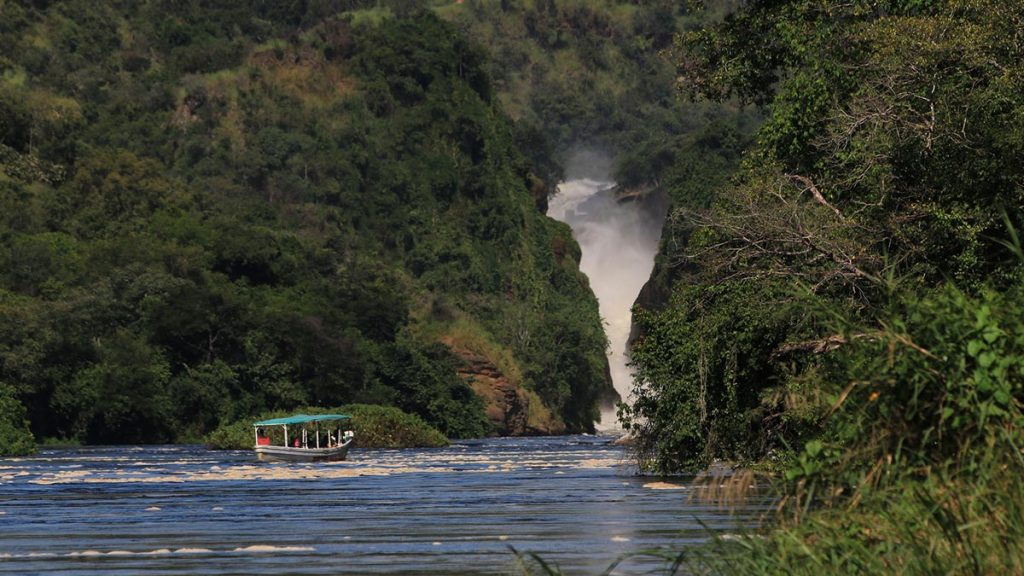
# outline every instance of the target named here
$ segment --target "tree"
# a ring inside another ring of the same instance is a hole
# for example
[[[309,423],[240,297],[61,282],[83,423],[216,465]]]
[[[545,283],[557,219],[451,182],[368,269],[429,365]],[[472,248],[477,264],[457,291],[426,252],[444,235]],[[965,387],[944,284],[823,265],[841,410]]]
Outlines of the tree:
[[[36,449],[35,439],[29,429],[25,408],[18,400],[12,387],[0,381],[0,456],[22,456],[34,453]]]
[[[817,379],[825,353],[850,344],[852,334],[837,333],[833,317],[868,326],[885,314],[895,292],[924,292],[951,280],[970,290],[1013,286],[1020,265],[1005,240],[1007,225],[1019,229],[1024,218],[1024,166],[1008,144],[1024,137],[1019,118],[1024,105],[1019,36],[1014,31],[1024,20],[1024,7],[989,0],[933,2],[819,2],[793,1],[744,3],[720,22],[682,35],[675,44],[681,90],[692,97],[739,98],[770,105],[769,114],[740,172],[707,209],[697,206],[675,212],[670,230],[687,230],[666,259],[683,273],[668,310],[646,319],[650,332],[637,348],[639,402],[630,416],[649,432],[658,467],[671,469],[716,457],[759,456],[704,442],[723,431],[736,439],[781,434],[784,442],[799,444],[826,410],[822,398],[840,383]],[[715,359],[727,357],[730,351],[761,366],[746,376],[734,366],[722,373],[745,402],[711,404],[702,397],[716,377]],[[709,415],[692,436],[700,441],[659,453],[659,433],[670,435],[673,419],[691,423],[693,406],[707,404]],[[749,326],[773,326],[772,337],[719,340],[717,330],[741,336]],[[656,365],[668,355],[672,370]],[[751,444],[769,450],[775,442]]]

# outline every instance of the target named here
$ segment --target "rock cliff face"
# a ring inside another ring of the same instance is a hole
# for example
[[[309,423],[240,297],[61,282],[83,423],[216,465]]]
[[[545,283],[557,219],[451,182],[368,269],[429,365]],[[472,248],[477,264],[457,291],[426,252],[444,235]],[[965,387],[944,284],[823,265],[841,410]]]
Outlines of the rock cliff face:
[[[467,350],[457,348],[452,350],[463,362],[457,372],[484,401],[486,415],[493,425],[495,434],[502,436],[523,436],[561,434],[565,432],[565,426],[544,407],[537,395],[513,382],[487,357]]]

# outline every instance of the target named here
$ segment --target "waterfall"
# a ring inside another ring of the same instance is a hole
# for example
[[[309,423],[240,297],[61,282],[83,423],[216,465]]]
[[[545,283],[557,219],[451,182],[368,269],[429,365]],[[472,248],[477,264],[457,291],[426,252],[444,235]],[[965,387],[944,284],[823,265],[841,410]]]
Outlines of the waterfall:
[[[632,323],[632,306],[651,273],[664,219],[664,208],[653,208],[642,200],[623,201],[616,198],[615,184],[606,177],[594,179],[582,178],[569,179],[559,184],[558,193],[549,200],[548,216],[568,224],[581,248],[580,270],[588,276],[591,288],[597,298],[609,343],[609,364],[614,387],[624,401],[629,403],[632,386],[632,375],[628,365],[628,344]],[[620,428],[613,408],[603,408],[599,429],[606,431]]]

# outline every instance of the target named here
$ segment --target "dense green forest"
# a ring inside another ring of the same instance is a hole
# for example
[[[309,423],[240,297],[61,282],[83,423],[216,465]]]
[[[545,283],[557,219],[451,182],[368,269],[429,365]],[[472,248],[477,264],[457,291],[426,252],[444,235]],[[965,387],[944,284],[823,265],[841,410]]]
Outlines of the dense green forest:
[[[615,179],[623,186],[643,186],[691,177],[681,172],[700,155],[693,153],[697,147],[713,155],[731,156],[728,142],[719,147],[716,140],[749,136],[760,115],[751,108],[739,109],[734,103],[680,101],[675,91],[676,73],[667,55],[677,32],[693,29],[711,19],[719,18],[736,2],[722,1],[709,10],[693,10],[683,3],[666,0],[508,0],[501,2],[470,0],[460,4],[449,3],[438,11],[491,51],[490,73],[504,107],[524,128],[543,133],[552,144],[555,158],[578,146],[605,151],[616,159]],[[709,165],[705,173],[717,178],[716,170]]]
[[[679,35],[672,50],[683,98],[737,99],[764,106],[767,116],[735,174],[720,186],[677,205],[663,243],[656,277],[664,278],[662,305],[642,310],[637,318],[644,334],[633,349],[637,400],[627,412],[643,464],[662,473],[700,469],[717,459],[746,463],[776,476],[780,493],[779,512],[764,533],[678,559],[700,573],[922,573],[1016,573],[1023,570],[1024,496],[1018,479],[1024,471],[1024,300],[1021,291],[1024,256],[1019,235],[1024,220],[1024,4],[991,0],[834,1],[748,1],[724,18]]]
[[[487,54],[454,25],[407,3],[326,2],[116,3],[3,1],[0,40],[0,381],[4,425],[17,430],[25,417],[36,437],[96,442],[161,442],[195,440],[218,425],[273,409],[358,402],[398,406],[455,437],[492,433],[483,402],[457,374],[462,352],[486,356],[518,387],[547,431],[592,429],[599,402],[613,401],[596,303],[577,267],[579,252],[567,228],[540,214],[558,175],[557,165],[534,152],[553,148],[534,125],[510,121],[498,99]]]
[[[613,401],[595,302],[575,268],[579,253],[566,228],[538,215],[562,174],[560,160],[580,144],[614,155],[620,184],[670,190],[680,205],[703,197],[734,168],[759,116],[732,103],[681,102],[675,97],[675,72],[666,55],[676,34],[722,16],[735,2],[701,12],[663,0],[469,1],[307,0],[296,2],[135,3],[3,2],[0,61],[0,258],[0,385],[12,404],[6,423],[23,430],[22,405],[36,437],[90,442],[195,440],[215,427],[277,408],[362,402],[400,406],[455,437],[509,431],[493,416],[493,398],[480,401],[461,378],[467,359],[487,358],[528,406],[527,431],[589,430],[598,404]],[[648,300],[661,302],[674,275],[665,267]]]
[[[747,465],[774,477],[781,502],[767,530],[679,558],[699,573],[983,573],[1024,571],[1024,437],[1024,249],[1018,234],[1024,220],[1024,4],[994,0],[763,0],[677,3],[664,0],[255,0],[244,2],[0,1],[0,452],[29,452],[37,439],[113,442],[196,441],[220,425],[226,444],[256,414],[298,408],[365,404],[397,407],[452,437],[502,432],[485,397],[463,376],[474,364],[500,374],[530,410],[527,432],[591,431],[599,404],[613,401],[597,304],[577,266],[580,254],[567,228],[541,215],[562,173],[560,158],[580,144],[615,155],[619,184],[664,192],[672,207],[654,273],[636,308],[635,402],[622,413],[645,469],[665,474],[699,470],[720,459]]]

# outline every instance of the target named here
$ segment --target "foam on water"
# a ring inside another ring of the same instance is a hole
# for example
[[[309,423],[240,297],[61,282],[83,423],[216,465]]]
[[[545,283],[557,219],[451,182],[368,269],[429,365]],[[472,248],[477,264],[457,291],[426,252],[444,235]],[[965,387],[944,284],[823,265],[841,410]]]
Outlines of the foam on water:
[[[609,364],[614,387],[623,401],[629,403],[632,387],[632,374],[629,368],[627,344],[632,326],[632,306],[651,273],[661,234],[662,222],[636,202],[617,202],[613,182],[582,178],[564,182],[558,186],[558,193],[549,200],[548,216],[569,224],[581,250],[580,270],[589,278],[591,288],[597,298],[609,343]],[[606,407],[603,412],[599,429],[609,431],[619,429],[614,410]]]
[[[625,551],[706,541],[710,531],[732,531],[753,525],[753,515],[764,506],[757,502],[735,514],[681,499],[679,491],[647,489],[620,447],[612,446],[606,437],[574,437],[471,440],[440,449],[386,450],[353,450],[348,461],[321,465],[256,463],[251,451],[209,451],[193,446],[138,448],[121,447],[44,449],[39,457],[3,462],[12,480],[0,484],[0,574],[271,574],[514,574],[515,562],[507,547],[538,553],[570,573],[599,573]],[[655,566],[641,563],[618,567],[615,574],[645,574]]]

